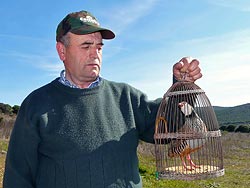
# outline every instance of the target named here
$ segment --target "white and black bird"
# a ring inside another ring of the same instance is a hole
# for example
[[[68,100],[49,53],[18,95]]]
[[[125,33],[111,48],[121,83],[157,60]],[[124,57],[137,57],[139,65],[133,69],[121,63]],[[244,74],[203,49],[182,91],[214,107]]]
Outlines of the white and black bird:
[[[179,139],[171,140],[170,145],[168,149],[168,156],[171,157],[180,157],[181,160],[183,165],[186,170],[192,170],[196,168],[201,168],[193,162],[190,154],[198,150],[204,146],[206,139],[202,138],[188,138],[186,139]],[[202,133],[207,132],[207,128],[205,124],[195,111],[193,107],[185,101],[178,103],[178,106],[185,117],[185,121],[182,127],[178,129],[178,132],[183,134],[188,133]],[[190,164],[190,169],[187,165],[185,161],[185,157]]]

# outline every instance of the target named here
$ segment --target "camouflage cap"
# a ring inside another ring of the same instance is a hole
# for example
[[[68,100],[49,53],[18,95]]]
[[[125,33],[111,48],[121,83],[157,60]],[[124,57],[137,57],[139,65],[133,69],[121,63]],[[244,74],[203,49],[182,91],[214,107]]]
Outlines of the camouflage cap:
[[[78,11],[80,12],[76,12],[68,14],[59,24],[57,28],[56,35],[56,40],[57,42],[60,41],[61,37],[65,35],[66,33],[71,32],[75,34],[81,35],[88,34],[96,32],[100,32],[102,36],[103,39],[112,39],[116,36],[115,35],[111,30],[100,27],[100,25],[95,17],[90,13],[86,11]]]

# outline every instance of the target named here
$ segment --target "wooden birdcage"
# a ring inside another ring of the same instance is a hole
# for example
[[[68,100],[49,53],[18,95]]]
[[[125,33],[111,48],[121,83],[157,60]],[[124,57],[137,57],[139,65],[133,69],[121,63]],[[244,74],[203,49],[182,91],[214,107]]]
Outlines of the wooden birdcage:
[[[197,85],[191,82],[179,81],[172,85],[166,93],[165,93],[158,111],[155,124],[155,133],[154,137],[155,141],[156,170],[156,177],[159,179],[171,179],[188,180],[212,178],[224,175],[222,148],[221,139],[221,134],[216,116],[212,106],[204,91]]]

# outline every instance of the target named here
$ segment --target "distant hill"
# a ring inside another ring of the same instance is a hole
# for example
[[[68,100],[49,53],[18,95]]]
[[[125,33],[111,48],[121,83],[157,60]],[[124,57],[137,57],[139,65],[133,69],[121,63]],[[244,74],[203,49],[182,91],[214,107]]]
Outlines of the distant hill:
[[[220,125],[231,124],[250,124],[250,103],[245,104],[232,107],[226,107],[214,106],[214,110],[216,114],[218,121]]]

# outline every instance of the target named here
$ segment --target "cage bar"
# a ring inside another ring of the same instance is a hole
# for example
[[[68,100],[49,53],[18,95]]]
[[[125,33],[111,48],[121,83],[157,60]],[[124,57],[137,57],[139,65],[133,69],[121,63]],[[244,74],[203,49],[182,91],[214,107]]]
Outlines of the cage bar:
[[[155,142],[156,172],[157,179],[172,179],[187,180],[204,179],[218,177],[224,175],[223,158],[222,151],[221,134],[216,116],[212,106],[204,91],[197,85],[191,82],[180,81],[172,85],[166,93],[165,93],[158,111],[155,123],[155,132],[154,136]]]

